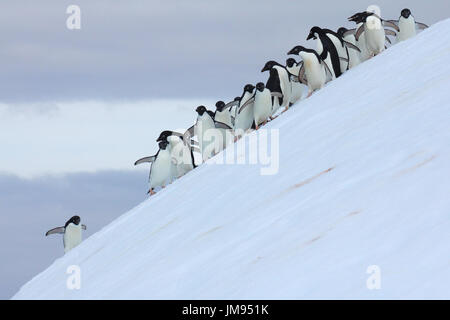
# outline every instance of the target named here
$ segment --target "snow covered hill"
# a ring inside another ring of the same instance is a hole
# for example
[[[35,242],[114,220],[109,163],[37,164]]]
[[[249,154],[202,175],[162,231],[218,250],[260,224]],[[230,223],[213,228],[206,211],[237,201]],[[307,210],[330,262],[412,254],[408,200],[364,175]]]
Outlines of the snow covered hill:
[[[432,26],[411,40],[395,45],[384,53],[349,71],[266,126],[268,130],[279,129],[279,172],[273,175],[261,175],[261,165],[224,165],[209,163],[191,172],[84,241],[81,245],[56,261],[47,269],[21,288],[14,299],[124,299],[134,298],[215,299],[394,298],[450,298],[450,38],[445,36],[450,32],[450,18]],[[66,285],[70,265],[79,265],[81,272],[81,290],[69,290]],[[368,267],[375,265],[380,272],[380,289],[367,289]],[[237,154],[238,159],[248,158],[249,147]],[[242,138],[237,147],[248,141]]]

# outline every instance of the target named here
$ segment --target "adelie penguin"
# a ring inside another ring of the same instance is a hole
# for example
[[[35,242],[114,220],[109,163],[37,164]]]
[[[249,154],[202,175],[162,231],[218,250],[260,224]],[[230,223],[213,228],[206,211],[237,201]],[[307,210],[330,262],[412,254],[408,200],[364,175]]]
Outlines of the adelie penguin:
[[[349,58],[348,64],[348,68],[350,69],[356,66],[361,63],[361,59],[360,57],[361,53],[361,49],[359,52],[355,50],[349,50],[348,53],[348,60]],[[357,44],[355,37],[353,33],[348,33],[348,29],[344,27],[342,27],[337,30],[337,34],[338,34],[346,41],[356,46]]]
[[[66,253],[75,247],[79,245],[82,241],[82,231],[87,229],[85,225],[80,223],[81,221],[80,216],[73,216],[66,222],[64,226],[54,228],[48,231],[45,235],[46,236],[53,234],[63,234],[64,253]]]
[[[193,151],[200,152],[200,150],[195,146],[196,142],[189,137],[180,133],[172,131],[167,130],[162,132],[156,141],[157,143],[164,141],[168,142],[169,144],[168,148],[172,157],[172,179],[178,178],[182,176],[188,172],[196,167],[194,158]]]
[[[138,165],[144,163],[151,163],[149,178],[149,189],[148,193],[151,195],[155,194],[154,189],[158,187],[164,188],[166,184],[170,183],[173,177],[172,157],[170,151],[169,144],[167,140],[159,142],[159,150],[155,155],[147,157],[142,158],[136,161],[134,165]]]
[[[244,86],[243,92],[239,101],[239,103],[236,109],[234,130],[237,138],[241,136],[248,130],[252,127],[253,119],[253,100],[252,100],[255,88],[252,84],[248,84]],[[246,109],[241,107],[246,104]]]
[[[291,90],[290,104],[292,105],[302,98],[303,90],[303,86],[299,80],[298,81],[298,77],[300,70],[300,69],[303,63],[302,62],[298,63],[297,63],[295,59],[289,57],[286,61],[286,68],[291,75],[292,73],[292,76],[290,76]]]
[[[311,49],[304,48],[303,46],[296,46],[287,53],[290,54],[298,55],[302,58],[303,62],[300,72],[298,77],[301,82],[308,86],[309,92],[307,97],[310,97],[314,91],[321,89],[325,84],[327,80],[327,75],[331,75],[331,71],[327,64],[319,55],[315,50]]]
[[[282,65],[275,61],[268,61],[263,68],[261,72],[269,71],[269,77],[266,83],[265,87],[270,90],[272,94],[277,94],[281,97],[273,97],[272,102],[273,104],[272,115],[275,114],[279,107],[283,107],[286,108],[282,111],[286,111],[289,107],[291,93],[290,76],[288,71],[285,66]]]
[[[215,125],[218,129],[222,136],[223,140],[222,144],[221,149],[225,149],[228,144],[232,141],[232,136],[231,129],[233,126],[232,122],[232,118],[229,110],[232,103],[226,104],[222,101],[218,101],[215,106],[216,106],[216,110],[214,115],[214,119]]]
[[[398,26],[399,30],[396,37],[397,42],[403,41],[415,36],[416,34],[416,27],[423,30],[429,27],[425,23],[416,22],[414,17],[409,9],[405,7],[401,12],[400,16],[398,20],[389,20],[389,22],[393,23]]]
[[[384,51],[386,47],[385,43],[387,38],[386,35],[396,36],[396,34],[393,30],[384,29],[385,26],[391,27],[399,31],[398,27],[394,24],[388,21],[384,20],[380,17],[380,8],[377,6],[371,5],[366,12],[358,12],[347,19],[361,25],[356,29],[349,30],[348,32],[353,32],[357,41],[358,41],[360,36],[364,31],[365,37],[365,41],[366,47],[370,56],[375,56]]]

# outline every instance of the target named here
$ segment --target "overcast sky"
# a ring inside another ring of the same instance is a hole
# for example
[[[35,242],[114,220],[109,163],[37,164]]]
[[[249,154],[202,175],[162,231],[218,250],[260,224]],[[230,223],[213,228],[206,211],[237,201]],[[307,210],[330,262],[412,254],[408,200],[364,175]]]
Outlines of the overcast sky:
[[[145,156],[154,152],[156,135],[160,130],[186,127],[196,119],[193,111],[198,104],[212,105],[216,100],[229,100],[241,94],[243,85],[266,80],[267,74],[259,73],[267,60],[286,61],[286,51],[299,44],[315,48],[315,43],[304,40],[313,25],[335,29],[341,26],[353,26],[345,19],[372,4],[379,4],[383,18],[397,19],[402,8],[409,7],[417,20],[432,24],[449,16],[449,0],[431,1],[416,0],[394,1],[304,1],[282,0],[228,1],[198,0],[183,1],[129,0],[37,0],[0,1],[0,211],[1,215],[0,232],[0,298],[9,298],[26,282],[63,254],[61,236],[43,237],[48,229],[61,225],[74,214],[79,214],[88,226],[87,237],[124,212],[146,198],[148,168],[137,170],[131,166],[137,156]],[[66,25],[66,9],[72,3],[81,7],[81,30],[67,30]]]

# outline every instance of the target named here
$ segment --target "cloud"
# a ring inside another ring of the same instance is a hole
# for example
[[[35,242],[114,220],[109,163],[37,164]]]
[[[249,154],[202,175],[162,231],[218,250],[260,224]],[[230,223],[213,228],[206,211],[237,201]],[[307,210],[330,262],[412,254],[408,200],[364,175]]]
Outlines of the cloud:
[[[66,9],[73,1],[61,1],[41,0],[37,6],[27,6],[24,0],[0,2],[0,30],[4,30],[0,50],[2,71],[0,75],[0,96],[4,102],[27,102],[40,100],[133,99],[195,97],[206,97],[218,100],[239,95],[245,83],[264,81],[268,75],[259,72],[267,60],[285,61],[287,51],[295,45],[302,43],[315,48],[314,43],[304,40],[311,26],[317,25],[334,29],[342,25],[353,26],[345,19],[356,11],[364,10],[372,1],[309,2],[307,6],[301,1],[282,0],[278,1],[209,1],[193,0],[188,2],[172,1],[98,1],[80,0],[76,2],[81,8],[82,30],[67,30],[65,22],[67,18]],[[447,0],[433,1],[433,5],[419,0],[409,0],[393,1],[381,0],[376,3],[381,6],[383,17],[398,18],[400,10],[405,7],[410,7],[417,19],[430,24],[447,17]]]
[[[63,255],[62,237],[57,235],[45,237],[45,232],[50,228],[62,225],[73,215],[78,214],[89,228],[84,235],[85,238],[99,230],[120,215],[146,199],[147,181],[147,173],[129,171],[106,171],[95,173],[80,173],[58,176],[45,176],[34,179],[22,179],[12,175],[0,175],[0,209],[2,221],[0,225],[0,255],[2,259],[0,266],[0,299],[7,299],[17,292],[21,286],[47,267],[57,258]]]

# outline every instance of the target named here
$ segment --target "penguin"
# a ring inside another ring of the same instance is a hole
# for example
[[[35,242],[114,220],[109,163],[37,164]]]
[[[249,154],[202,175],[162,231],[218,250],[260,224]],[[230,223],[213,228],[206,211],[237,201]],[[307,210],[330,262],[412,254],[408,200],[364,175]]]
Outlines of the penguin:
[[[258,82],[256,86],[254,101],[254,117],[255,129],[258,130],[260,125],[264,125],[272,114],[272,96],[270,90],[266,88],[263,82]]]
[[[284,107],[283,112],[287,110],[289,107],[291,92],[291,86],[289,78],[290,78],[289,73],[285,66],[282,65],[275,61],[268,61],[263,68],[261,72],[269,71],[269,77],[266,83],[265,87],[269,89],[273,93],[278,93],[282,96],[277,98],[275,97],[272,98],[272,104],[273,106],[272,115],[275,114],[279,107]]]
[[[397,31],[396,41],[399,42],[406,40],[416,35],[416,25],[420,29],[425,29],[429,27],[426,24],[418,22],[416,22],[414,17],[411,13],[410,9],[406,8],[401,11],[400,16],[398,20],[387,20],[397,25],[399,29],[398,33]]]
[[[303,64],[301,67],[300,72],[298,77],[300,81],[308,86],[309,92],[307,97],[310,97],[315,90],[321,89],[325,85],[327,78],[327,74],[331,76],[332,72],[328,66],[326,62],[315,50],[311,49],[304,48],[303,46],[296,46],[287,53],[292,54],[298,55],[303,59]]]
[[[355,50],[349,50],[348,53],[348,60],[349,58],[348,64],[348,68],[350,69],[356,66],[361,63],[360,55],[362,54],[362,50],[361,50],[358,45],[359,51],[359,52]],[[344,27],[342,27],[337,30],[337,34],[344,39],[344,40],[357,46],[356,40],[354,34],[350,33],[346,33],[350,30]]]
[[[237,138],[238,138],[251,128],[253,123],[253,105],[252,101],[245,107],[247,108],[242,108],[242,106],[252,99],[255,87],[251,84],[247,84],[244,88],[243,92],[239,101],[239,104],[236,109],[234,130]]]
[[[222,136],[223,140],[222,144],[221,149],[225,149],[227,145],[228,145],[230,141],[230,137],[232,137],[231,130],[233,126],[232,121],[231,115],[229,109],[230,104],[226,104],[222,101],[218,101],[215,106],[216,106],[216,110],[214,115],[214,119],[215,125],[218,129]],[[222,126],[222,129],[217,127]]]
[[[295,59],[289,57],[286,61],[286,68],[290,74],[294,75],[290,77],[291,88],[291,92],[290,103],[291,105],[301,99],[303,92],[303,88],[301,82],[298,81],[298,77],[301,65],[297,63]]]
[[[203,163],[207,160],[221,150],[219,150],[223,140],[218,138],[221,138],[220,133],[216,129],[216,124],[214,121],[214,114],[211,110],[207,110],[205,106],[202,105],[198,107],[197,106],[196,111],[198,115],[196,123],[194,127],[194,132],[198,139],[199,144],[199,148],[201,152]],[[219,139],[221,141],[215,141]]]
[[[332,73],[331,76],[331,80],[332,80],[338,77],[342,74],[341,69],[340,60],[338,52],[333,42],[325,33],[321,28],[316,26],[311,28],[310,32],[307,37],[306,40],[314,39],[317,40],[317,45],[316,52],[320,55],[320,59],[324,61],[329,66]]]
[[[142,158],[136,161],[134,165],[138,165],[144,163],[151,163],[149,178],[149,184],[150,184],[148,193],[153,196],[155,193],[154,189],[158,187],[164,188],[172,179],[173,175],[172,168],[172,159],[168,141],[165,140],[158,143],[159,149],[155,155],[147,157]]]
[[[355,39],[359,40],[360,35],[364,32],[365,36],[365,42],[366,48],[370,57],[375,56],[384,51],[386,47],[385,43],[387,38],[386,35],[391,35],[396,36],[395,31],[384,29],[384,26],[392,27],[398,31],[398,27],[394,24],[388,21],[383,20],[380,16],[380,8],[374,5],[370,5],[367,11],[357,13],[347,19],[358,24],[362,23],[355,32]]]
[[[79,245],[82,241],[82,231],[87,229],[86,225],[80,224],[81,220],[79,216],[75,215],[68,220],[63,227],[57,227],[50,230],[46,232],[45,236],[53,234],[63,234],[63,238],[64,252],[66,253],[75,247]]]
[[[162,132],[155,142],[167,141],[169,145],[169,148],[172,159],[172,175],[173,179],[178,178],[184,175],[188,172],[196,167],[193,151],[201,152],[195,145],[195,140],[190,140],[182,134],[177,132],[167,130]]]

